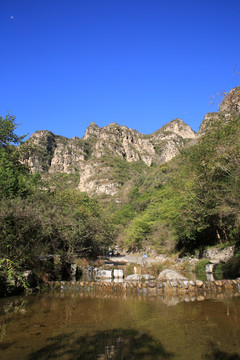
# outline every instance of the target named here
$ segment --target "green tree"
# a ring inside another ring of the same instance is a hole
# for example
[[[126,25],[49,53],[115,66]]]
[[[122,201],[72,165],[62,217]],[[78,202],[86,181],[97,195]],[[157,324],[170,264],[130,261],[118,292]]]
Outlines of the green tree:
[[[15,121],[15,117],[8,115],[4,118],[0,117],[0,198],[12,198],[16,196],[26,196],[30,190],[31,182],[34,178],[30,176],[28,168],[20,162],[19,152],[14,145],[21,144],[25,136],[19,136],[14,132],[18,126]]]
[[[25,137],[25,135],[21,136],[18,136],[15,132],[15,131],[18,127],[20,125],[16,123],[15,117],[9,114],[4,118],[0,116],[0,148],[5,147],[7,147],[12,144],[20,144]]]
[[[4,148],[0,148],[0,198],[12,198],[18,196],[25,197],[30,191],[32,186],[37,178],[37,175],[33,176],[30,175],[28,168],[19,161],[19,154],[17,150],[13,148],[9,149]]]

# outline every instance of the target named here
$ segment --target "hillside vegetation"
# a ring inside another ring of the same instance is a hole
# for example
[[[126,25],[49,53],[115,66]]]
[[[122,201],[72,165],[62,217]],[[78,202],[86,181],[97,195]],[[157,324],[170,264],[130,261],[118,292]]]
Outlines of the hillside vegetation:
[[[240,130],[240,115],[233,114],[227,118],[223,115],[212,121],[206,134],[201,137],[195,144],[185,149],[169,163],[151,170],[142,185],[133,187],[129,193],[129,202],[119,206],[113,215],[112,220],[120,229],[121,235],[118,235],[124,245],[130,250],[137,250],[151,247],[161,252],[170,252],[177,249],[186,252],[192,252],[196,249],[202,249],[207,246],[218,244],[235,243],[239,242],[240,198],[240,146],[239,142]]]
[[[50,178],[44,180],[38,173],[31,174],[28,168],[20,162],[22,148],[18,150],[13,144],[19,144],[23,139],[14,134],[17,127],[14,117],[9,115],[4,118],[0,117],[0,242],[0,295],[7,293],[17,284],[20,288],[27,285],[22,275],[25,270],[33,269],[40,282],[43,278],[45,269],[39,258],[47,254],[57,254],[61,257],[62,266],[70,262],[73,254],[94,258],[101,253],[106,252],[112,242],[112,230],[97,201],[88,197],[88,195],[66,185],[66,179],[62,176],[55,177],[53,183]],[[70,183],[74,185],[74,180],[70,175]]]

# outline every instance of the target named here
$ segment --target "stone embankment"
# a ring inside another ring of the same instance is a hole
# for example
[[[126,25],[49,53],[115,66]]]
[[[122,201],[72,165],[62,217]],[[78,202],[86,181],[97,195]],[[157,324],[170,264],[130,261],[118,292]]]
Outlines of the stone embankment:
[[[68,291],[69,290],[86,293],[92,293],[105,295],[107,294],[122,295],[129,294],[127,295],[141,296],[143,295],[160,297],[165,295],[180,296],[184,296],[190,299],[194,298],[199,298],[203,300],[204,298],[220,296],[225,294],[234,295],[240,295],[240,278],[234,280],[208,281],[203,282],[199,280],[194,281],[190,280],[155,281],[135,282],[131,281],[115,282],[108,282],[104,281],[100,282],[74,281],[69,282],[59,281],[49,283],[50,288],[55,290]]]

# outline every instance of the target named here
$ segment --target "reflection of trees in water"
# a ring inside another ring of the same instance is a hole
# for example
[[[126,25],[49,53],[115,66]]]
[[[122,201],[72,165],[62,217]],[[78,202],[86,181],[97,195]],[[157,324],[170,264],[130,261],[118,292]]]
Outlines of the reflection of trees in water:
[[[125,359],[129,360],[134,359],[150,359],[154,360],[161,359],[168,359],[173,358],[174,354],[165,350],[161,343],[157,341],[152,337],[145,333],[134,330],[113,329],[115,330],[109,330],[97,332],[93,335],[87,334],[77,338],[75,334],[65,334],[54,337],[48,339],[49,344],[30,355],[29,360],[37,360],[59,358],[65,358],[72,360],[82,359],[87,360],[91,360],[95,359],[102,360],[114,360]]]
[[[181,356],[182,354],[176,354],[166,351],[161,343],[157,341],[146,333],[133,330],[114,329],[114,330],[99,331],[92,335],[87,334],[78,338],[75,333],[70,333],[48,338],[48,345],[31,354],[28,359],[31,360],[41,360],[56,359],[60,358],[72,360],[132,360],[137,359],[148,360],[169,359]],[[209,353],[203,355],[201,359],[212,360],[240,360],[240,356],[236,353],[229,354],[220,350],[212,341],[209,345]]]
[[[13,344],[16,342],[3,342],[7,334],[7,324],[13,320],[16,314],[26,312],[25,307],[28,301],[25,299],[16,299],[13,301],[8,301],[1,307],[0,314],[0,350],[5,349],[9,347]]]
[[[210,342],[209,345],[211,349],[211,353],[203,355],[203,359],[210,360],[240,360],[240,355],[236,353],[233,353],[231,354],[221,351],[214,343]]]

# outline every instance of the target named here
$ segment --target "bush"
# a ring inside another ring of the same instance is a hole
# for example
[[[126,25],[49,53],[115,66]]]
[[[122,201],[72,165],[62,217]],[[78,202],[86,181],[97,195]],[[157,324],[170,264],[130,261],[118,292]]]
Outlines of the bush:
[[[195,267],[195,271],[197,275],[202,275],[206,273],[206,265],[210,264],[211,263],[209,259],[205,259],[201,260],[197,263]]]
[[[220,263],[216,265],[214,271],[214,277],[218,280],[219,280],[223,279],[224,275],[223,274],[223,263]]]
[[[223,277],[228,279],[232,279],[236,278],[240,276],[240,256],[235,256],[230,259],[230,260],[223,264],[222,265],[222,269]]]

